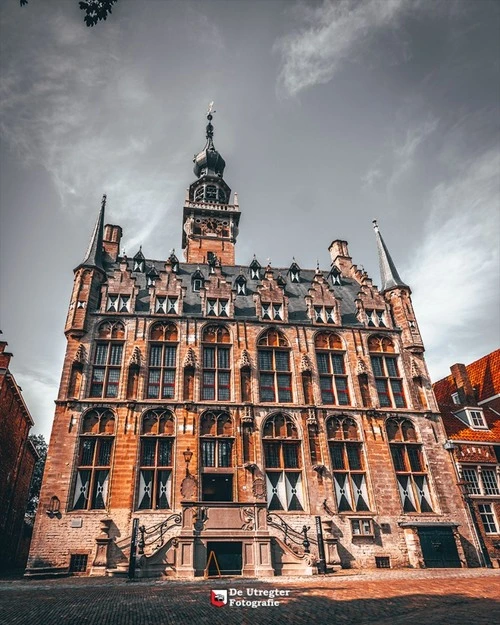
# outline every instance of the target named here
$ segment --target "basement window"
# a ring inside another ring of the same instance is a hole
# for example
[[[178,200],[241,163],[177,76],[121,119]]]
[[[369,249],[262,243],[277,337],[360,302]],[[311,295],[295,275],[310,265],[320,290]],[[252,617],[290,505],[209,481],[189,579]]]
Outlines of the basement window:
[[[376,568],[381,569],[390,569],[391,567],[390,562],[390,558],[386,556],[376,556],[375,558]]]
[[[88,556],[87,554],[70,554],[70,560],[69,573],[85,573],[87,568]]]

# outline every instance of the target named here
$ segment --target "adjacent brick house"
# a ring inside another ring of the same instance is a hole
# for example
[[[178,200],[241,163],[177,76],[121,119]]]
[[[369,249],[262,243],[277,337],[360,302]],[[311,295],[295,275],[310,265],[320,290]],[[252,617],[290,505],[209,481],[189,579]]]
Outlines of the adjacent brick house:
[[[7,343],[0,340],[0,569],[10,569],[25,565],[20,559],[20,543],[23,538],[24,526],[24,519],[31,480],[35,463],[38,458],[37,452],[28,438],[30,429],[33,425],[33,420],[22,396],[21,390],[9,369],[12,354],[6,351]]]
[[[234,264],[241,208],[223,178],[225,162],[213,144],[212,114],[208,115],[206,147],[195,157],[195,177],[184,202],[182,240],[185,263],[172,252],[165,262],[146,258],[141,248],[132,259],[120,254],[121,227],[104,223],[105,197],[85,260],[77,267],[65,330],[68,343],[27,574],[70,571],[102,575],[126,571],[133,520],[139,520],[139,575],[196,576],[219,565],[223,572],[254,576],[313,573],[319,567],[460,566],[478,563],[451,458],[444,448],[446,438],[424,359],[424,348],[413,309],[410,288],[401,280],[376,225],[375,230],[382,276],[381,290],[350,258],[347,242],[337,239],[330,244],[331,266],[327,269],[302,269],[294,259],[288,267],[262,266],[255,257],[248,265]]]
[[[451,375],[437,382],[433,386],[449,441],[447,446],[453,457],[464,491],[477,541],[482,553],[484,564],[500,567],[500,350],[497,350],[468,365],[456,364],[451,367]]]

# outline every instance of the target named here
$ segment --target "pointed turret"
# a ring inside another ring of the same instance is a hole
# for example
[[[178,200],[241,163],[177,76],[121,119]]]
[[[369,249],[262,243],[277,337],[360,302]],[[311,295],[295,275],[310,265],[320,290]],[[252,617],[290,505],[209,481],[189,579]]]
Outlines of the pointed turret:
[[[101,202],[101,206],[98,217],[89,245],[86,255],[82,261],[75,270],[83,267],[96,268],[103,272],[105,271],[102,263],[103,257],[104,220],[106,201],[106,195],[104,194]]]
[[[377,221],[373,219],[373,225],[376,237],[377,243],[381,280],[381,291],[384,292],[396,287],[406,288],[409,289],[408,285],[405,284],[400,277],[388,250],[378,228]]]

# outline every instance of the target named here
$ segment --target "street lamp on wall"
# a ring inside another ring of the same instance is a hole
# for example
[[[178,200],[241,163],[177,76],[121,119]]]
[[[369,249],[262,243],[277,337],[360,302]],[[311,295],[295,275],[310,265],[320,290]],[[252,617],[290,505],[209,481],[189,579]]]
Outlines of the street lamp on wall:
[[[49,517],[49,518],[58,517],[60,516],[60,501],[57,496],[52,496],[51,498],[46,512]]]
[[[184,459],[186,463],[186,477],[189,476],[189,464],[193,455],[193,453],[188,447],[183,453]]]

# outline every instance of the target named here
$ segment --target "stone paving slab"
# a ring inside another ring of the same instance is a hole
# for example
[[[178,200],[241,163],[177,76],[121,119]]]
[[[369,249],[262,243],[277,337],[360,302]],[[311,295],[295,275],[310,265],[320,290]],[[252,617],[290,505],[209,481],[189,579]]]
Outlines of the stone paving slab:
[[[0,580],[0,624],[5,625],[240,625],[313,624],[388,625],[419,624],[432,625],[494,625],[500,622],[500,571],[484,569],[435,569],[429,570],[345,571],[333,575],[295,578],[278,577],[255,581],[251,579],[231,578],[187,581],[167,580],[141,580],[130,582],[124,579],[76,577],[60,579]],[[275,596],[271,600],[280,604],[256,607],[229,605],[218,608],[210,604],[211,589],[228,591],[228,601],[270,601],[271,591],[289,591],[287,596]],[[255,591],[268,594],[255,597]]]

